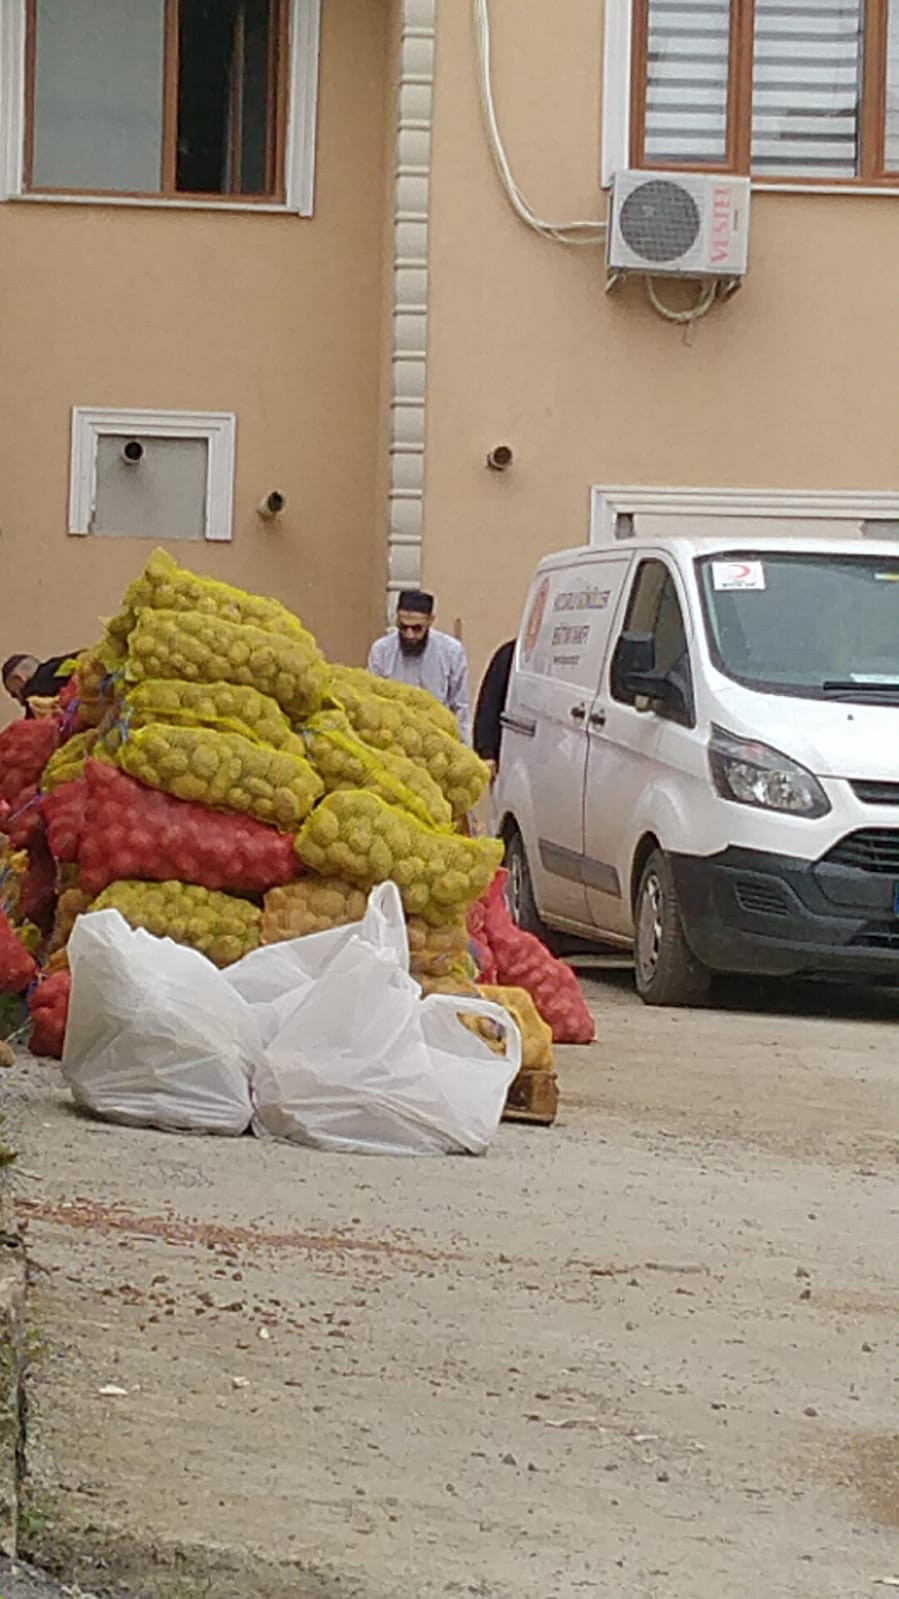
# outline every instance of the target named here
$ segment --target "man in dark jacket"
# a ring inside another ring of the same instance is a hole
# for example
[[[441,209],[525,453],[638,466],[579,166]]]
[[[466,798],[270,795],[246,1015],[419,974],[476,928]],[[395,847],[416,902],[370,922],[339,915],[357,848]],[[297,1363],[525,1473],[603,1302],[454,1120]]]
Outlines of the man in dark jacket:
[[[502,644],[493,655],[481,684],[475,712],[473,743],[475,751],[489,766],[492,781],[498,769],[502,734],[501,719],[505,704],[515,647],[515,640]]]
[[[71,675],[62,669],[65,663],[73,658],[72,654],[54,657],[42,662],[32,655],[14,654],[5,661],[0,669],[3,685],[9,695],[24,707],[26,718],[33,715],[29,705],[30,698],[52,698],[60,693]]]

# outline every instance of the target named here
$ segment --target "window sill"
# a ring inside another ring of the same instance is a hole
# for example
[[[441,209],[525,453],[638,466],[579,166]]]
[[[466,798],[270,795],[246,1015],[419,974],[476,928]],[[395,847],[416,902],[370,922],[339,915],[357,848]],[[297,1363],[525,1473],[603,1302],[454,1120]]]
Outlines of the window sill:
[[[19,193],[8,196],[8,203],[35,205],[91,206],[100,208],[193,211],[212,211],[220,213],[247,215],[273,215],[303,217],[308,214],[284,202],[267,201],[251,202],[239,200],[155,197],[140,197],[108,195],[49,193]]]
[[[763,179],[751,179],[751,192],[815,195],[866,196],[889,196],[896,197],[899,193],[899,178],[890,182],[875,185],[852,183],[808,183],[801,180],[769,182]]]

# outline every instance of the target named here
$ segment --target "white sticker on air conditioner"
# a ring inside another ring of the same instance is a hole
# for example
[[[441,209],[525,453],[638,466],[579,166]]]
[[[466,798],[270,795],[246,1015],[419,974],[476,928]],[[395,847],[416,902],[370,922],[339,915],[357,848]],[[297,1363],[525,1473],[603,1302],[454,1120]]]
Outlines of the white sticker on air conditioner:
[[[761,561],[740,562],[736,561],[712,561],[713,584],[715,591],[730,591],[749,590],[762,591],[766,589],[766,583],[764,567]]]

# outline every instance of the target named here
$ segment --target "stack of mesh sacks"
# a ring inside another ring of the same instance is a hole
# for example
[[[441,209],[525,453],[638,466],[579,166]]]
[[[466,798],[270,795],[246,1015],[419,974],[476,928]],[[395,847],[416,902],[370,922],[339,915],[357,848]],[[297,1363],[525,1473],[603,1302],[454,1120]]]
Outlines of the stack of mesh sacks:
[[[79,659],[76,676],[78,726],[56,736],[36,782],[39,825],[58,894],[43,943],[41,987],[68,982],[65,945],[76,916],[91,908],[116,907],[131,925],[194,947],[223,967],[261,944],[358,920],[371,887],[390,878],[398,884],[409,917],[414,969],[430,982],[468,983],[476,972],[467,955],[466,913],[492,880],[502,848],[494,841],[464,837],[457,827],[483,791],[487,770],[457,736],[454,718],[429,695],[326,663],[309,633],[283,605],[187,572],[158,550],[128,590],[101,643]]]

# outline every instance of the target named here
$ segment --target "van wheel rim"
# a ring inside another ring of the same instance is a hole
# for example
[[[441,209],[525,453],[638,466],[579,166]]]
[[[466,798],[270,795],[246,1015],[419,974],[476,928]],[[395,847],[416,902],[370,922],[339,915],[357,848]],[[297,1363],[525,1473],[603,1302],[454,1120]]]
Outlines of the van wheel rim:
[[[663,933],[661,884],[654,873],[646,879],[641,900],[637,934],[637,962],[641,978],[645,985],[651,982],[657,970]]]

